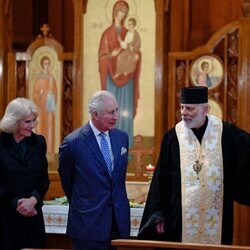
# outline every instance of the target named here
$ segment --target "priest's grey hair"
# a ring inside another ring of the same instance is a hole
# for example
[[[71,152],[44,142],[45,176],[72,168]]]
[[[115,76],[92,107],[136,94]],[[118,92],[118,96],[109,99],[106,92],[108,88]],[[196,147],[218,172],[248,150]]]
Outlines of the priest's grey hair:
[[[27,98],[17,97],[17,98],[11,101],[7,106],[3,117],[1,121],[0,122],[0,130],[7,133],[14,133],[18,131],[19,127],[19,121],[20,121],[33,114],[37,117],[38,115],[39,110],[36,104]],[[35,126],[37,124],[37,120],[36,122]]]

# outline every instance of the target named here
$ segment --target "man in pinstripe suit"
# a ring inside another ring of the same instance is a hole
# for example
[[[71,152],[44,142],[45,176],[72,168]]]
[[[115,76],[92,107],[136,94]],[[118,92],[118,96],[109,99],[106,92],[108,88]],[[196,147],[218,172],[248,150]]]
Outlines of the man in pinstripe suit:
[[[118,238],[128,238],[130,230],[130,210],[126,190],[125,183],[128,155],[128,135],[124,132],[115,128],[118,117],[118,105],[114,96],[109,91],[97,91],[90,99],[88,108],[91,118],[89,122],[83,126],[77,129],[67,136],[59,148],[59,172],[63,189],[69,201],[69,212],[68,217],[67,234],[72,238],[73,249],[81,250],[100,249],[98,250],[112,249],[111,240]],[[112,165],[111,173],[107,168],[101,148],[101,132],[105,133],[107,138]]]

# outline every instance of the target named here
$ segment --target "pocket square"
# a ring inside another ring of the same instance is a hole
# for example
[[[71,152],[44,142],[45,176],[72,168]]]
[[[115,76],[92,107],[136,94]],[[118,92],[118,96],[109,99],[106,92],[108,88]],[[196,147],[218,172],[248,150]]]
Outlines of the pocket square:
[[[121,155],[125,154],[127,151],[128,150],[124,147],[122,147],[121,150]]]

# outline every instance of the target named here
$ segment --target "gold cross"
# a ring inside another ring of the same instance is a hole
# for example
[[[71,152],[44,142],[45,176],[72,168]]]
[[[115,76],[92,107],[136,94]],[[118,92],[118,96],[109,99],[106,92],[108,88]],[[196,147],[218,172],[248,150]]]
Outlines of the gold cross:
[[[188,173],[190,174],[186,177],[187,181],[191,181],[189,182],[194,183],[195,180],[197,180],[197,177],[192,173]]]
[[[218,180],[218,177],[214,171],[213,171],[211,175],[210,174],[209,178],[213,184],[214,183]]]
[[[211,228],[215,228],[214,227],[217,223],[217,222],[214,216],[210,216],[210,218],[208,220],[208,224],[209,224]]]
[[[49,225],[52,221],[53,223],[53,219],[49,214],[46,220],[46,221]]]
[[[189,219],[188,217],[188,221],[193,227],[194,225],[197,221],[197,220],[194,215],[190,215]]]
[[[133,218],[133,220],[131,222],[132,225],[136,227],[137,226],[141,223],[140,222],[137,218]]]
[[[41,30],[44,37],[47,37],[50,30],[49,26],[47,24],[43,24],[40,30]]]
[[[61,216],[57,216],[59,217],[56,217],[56,221],[59,225],[60,224],[64,221],[62,217]]]

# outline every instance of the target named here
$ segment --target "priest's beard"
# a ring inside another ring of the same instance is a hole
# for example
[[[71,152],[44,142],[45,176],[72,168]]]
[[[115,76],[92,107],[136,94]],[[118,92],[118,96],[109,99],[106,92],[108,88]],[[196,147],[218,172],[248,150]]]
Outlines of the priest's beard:
[[[205,115],[204,117],[203,109],[200,109],[195,117],[194,117],[190,119],[186,119],[183,117],[182,119],[184,123],[185,127],[190,128],[190,129],[193,128],[199,128],[204,124],[206,117]]]

